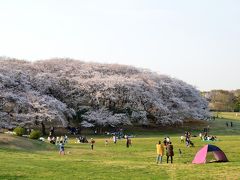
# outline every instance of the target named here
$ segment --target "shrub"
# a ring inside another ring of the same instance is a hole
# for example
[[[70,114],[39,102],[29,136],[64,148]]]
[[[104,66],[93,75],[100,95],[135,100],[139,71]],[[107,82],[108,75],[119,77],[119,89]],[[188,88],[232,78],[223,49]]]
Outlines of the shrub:
[[[39,139],[41,134],[40,131],[36,130],[32,130],[34,131],[31,131],[29,138],[32,139]]]
[[[16,127],[14,130],[14,131],[17,136],[21,136],[25,133],[25,129],[21,127]]]

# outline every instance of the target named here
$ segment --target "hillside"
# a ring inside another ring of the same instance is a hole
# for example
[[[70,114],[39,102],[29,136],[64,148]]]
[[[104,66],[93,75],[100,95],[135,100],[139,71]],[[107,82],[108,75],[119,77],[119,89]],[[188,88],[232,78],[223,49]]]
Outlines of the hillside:
[[[25,126],[39,125],[42,122],[48,125],[52,125],[61,127],[65,127],[73,122],[78,123],[85,127],[102,126],[109,126],[142,124],[145,125],[151,124],[160,125],[165,125],[177,123],[181,123],[185,120],[191,119],[202,120],[206,119],[208,116],[207,102],[194,87],[180,80],[175,79],[146,70],[123,65],[89,63],[68,59],[56,59],[32,62],[6,58],[1,58],[0,63],[0,126],[10,128],[18,125]]]
[[[51,144],[45,143],[41,141],[32,140],[28,138],[21,137],[10,135],[0,133],[0,144],[1,150],[5,150],[4,149],[13,151],[17,150],[28,151],[45,151],[56,150],[56,148],[55,146]]]

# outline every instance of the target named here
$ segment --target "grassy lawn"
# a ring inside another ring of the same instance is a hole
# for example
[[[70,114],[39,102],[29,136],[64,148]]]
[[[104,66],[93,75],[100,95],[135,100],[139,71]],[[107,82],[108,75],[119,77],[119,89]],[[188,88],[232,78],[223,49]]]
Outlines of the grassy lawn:
[[[199,165],[191,164],[196,152],[207,143],[201,141],[198,137],[192,138],[195,145],[193,148],[186,148],[184,143],[180,143],[179,137],[185,128],[192,128],[194,134],[198,134],[202,128],[201,126],[189,127],[189,126],[176,129],[167,129],[143,132],[139,131],[135,131],[136,138],[132,138],[133,146],[127,149],[125,145],[125,140],[120,140],[114,145],[110,139],[109,145],[105,147],[104,143],[105,139],[111,137],[95,137],[96,144],[92,152],[89,144],[76,144],[74,138],[71,138],[69,143],[65,147],[67,155],[59,157],[57,148],[53,145],[23,138],[0,134],[0,179],[192,179],[240,179],[240,121],[233,119],[234,127],[225,127],[226,119],[217,119],[208,123],[210,130],[210,134],[217,135],[219,141],[210,143],[221,148],[226,154],[230,162],[224,163],[211,163]],[[158,140],[163,140],[164,136],[169,134],[174,146],[175,154],[173,164],[167,164],[165,156],[163,164],[157,165],[155,162],[156,153],[155,146]],[[178,150],[179,148],[183,151],[182,157],[179,156]]]
[[[214,112],[214,115],[219,117],[220,118],[232,120],[234,119],[235,120],[240,120],[240,112]]]

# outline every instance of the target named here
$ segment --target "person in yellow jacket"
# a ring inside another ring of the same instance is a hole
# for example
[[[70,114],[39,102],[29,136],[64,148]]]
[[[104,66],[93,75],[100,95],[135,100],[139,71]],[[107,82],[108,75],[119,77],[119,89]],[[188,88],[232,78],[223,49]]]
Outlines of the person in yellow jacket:
[[[156,144],[157,154],[156,163],[158,164],[160,160],[160,163],[162,163],[162,159],[164,152],[164,148],[163,143],[162,145],[160,140],[158,144]]]

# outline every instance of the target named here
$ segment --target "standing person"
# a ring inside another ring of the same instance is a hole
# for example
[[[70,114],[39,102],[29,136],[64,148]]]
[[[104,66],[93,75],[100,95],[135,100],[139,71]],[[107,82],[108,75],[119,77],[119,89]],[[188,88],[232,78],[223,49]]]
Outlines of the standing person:
[[[180,148],[179,149],[179,156],[182,157],[182,152]]]
[[[186,147],[189,147],[190,143],[190,138],[188,136],[186,139]]]
[[[68,142],[68,138],[66,134],[64,137],[64,144]]]
[[[117,142],[117,138],[115,134],[113,137],[113,141],[115,145]]]
[[[65,155],[64,147],[64,143],[61,141],[60,140],[59,149],[59,155]]]
[[[156,144],[157,154],[156,163],[158,164],[160,160],[160,163],[162,163],[162,157],[164,153],[164,148],[163,143],[162,145],[160,140],[158,144]]]
[[[167,135],[166,142],[167,140],[167,145],[168,145],[170,141],[170,137],[168,136]]]
[[[233,127],[233,123],[231,122],[230,121],[230,126]]]
[[[53,125],[50,129],[50,136],[53,136],[54,134],[55,127],[54,129]]]
[[[226,126],[228,127],[228,122],[226,122]]]
[[[167,145],[167,142],[166,137],[165,137],[163,142],[166,149]]]
[[[167,160],[167,164],[169,160],[169,156],[172,164],[173,162],[173,157],[174,155],[173,146],[171,142],[169,142],[169,145],[168,143],[166,152]]]
[[[129,148],[130,142],[129,138],[127,136],[126,141],[126,147]]]
[[[92,137],[90,142],[91,144],[91,148],[93,151],[94,144],[95,142]]]

